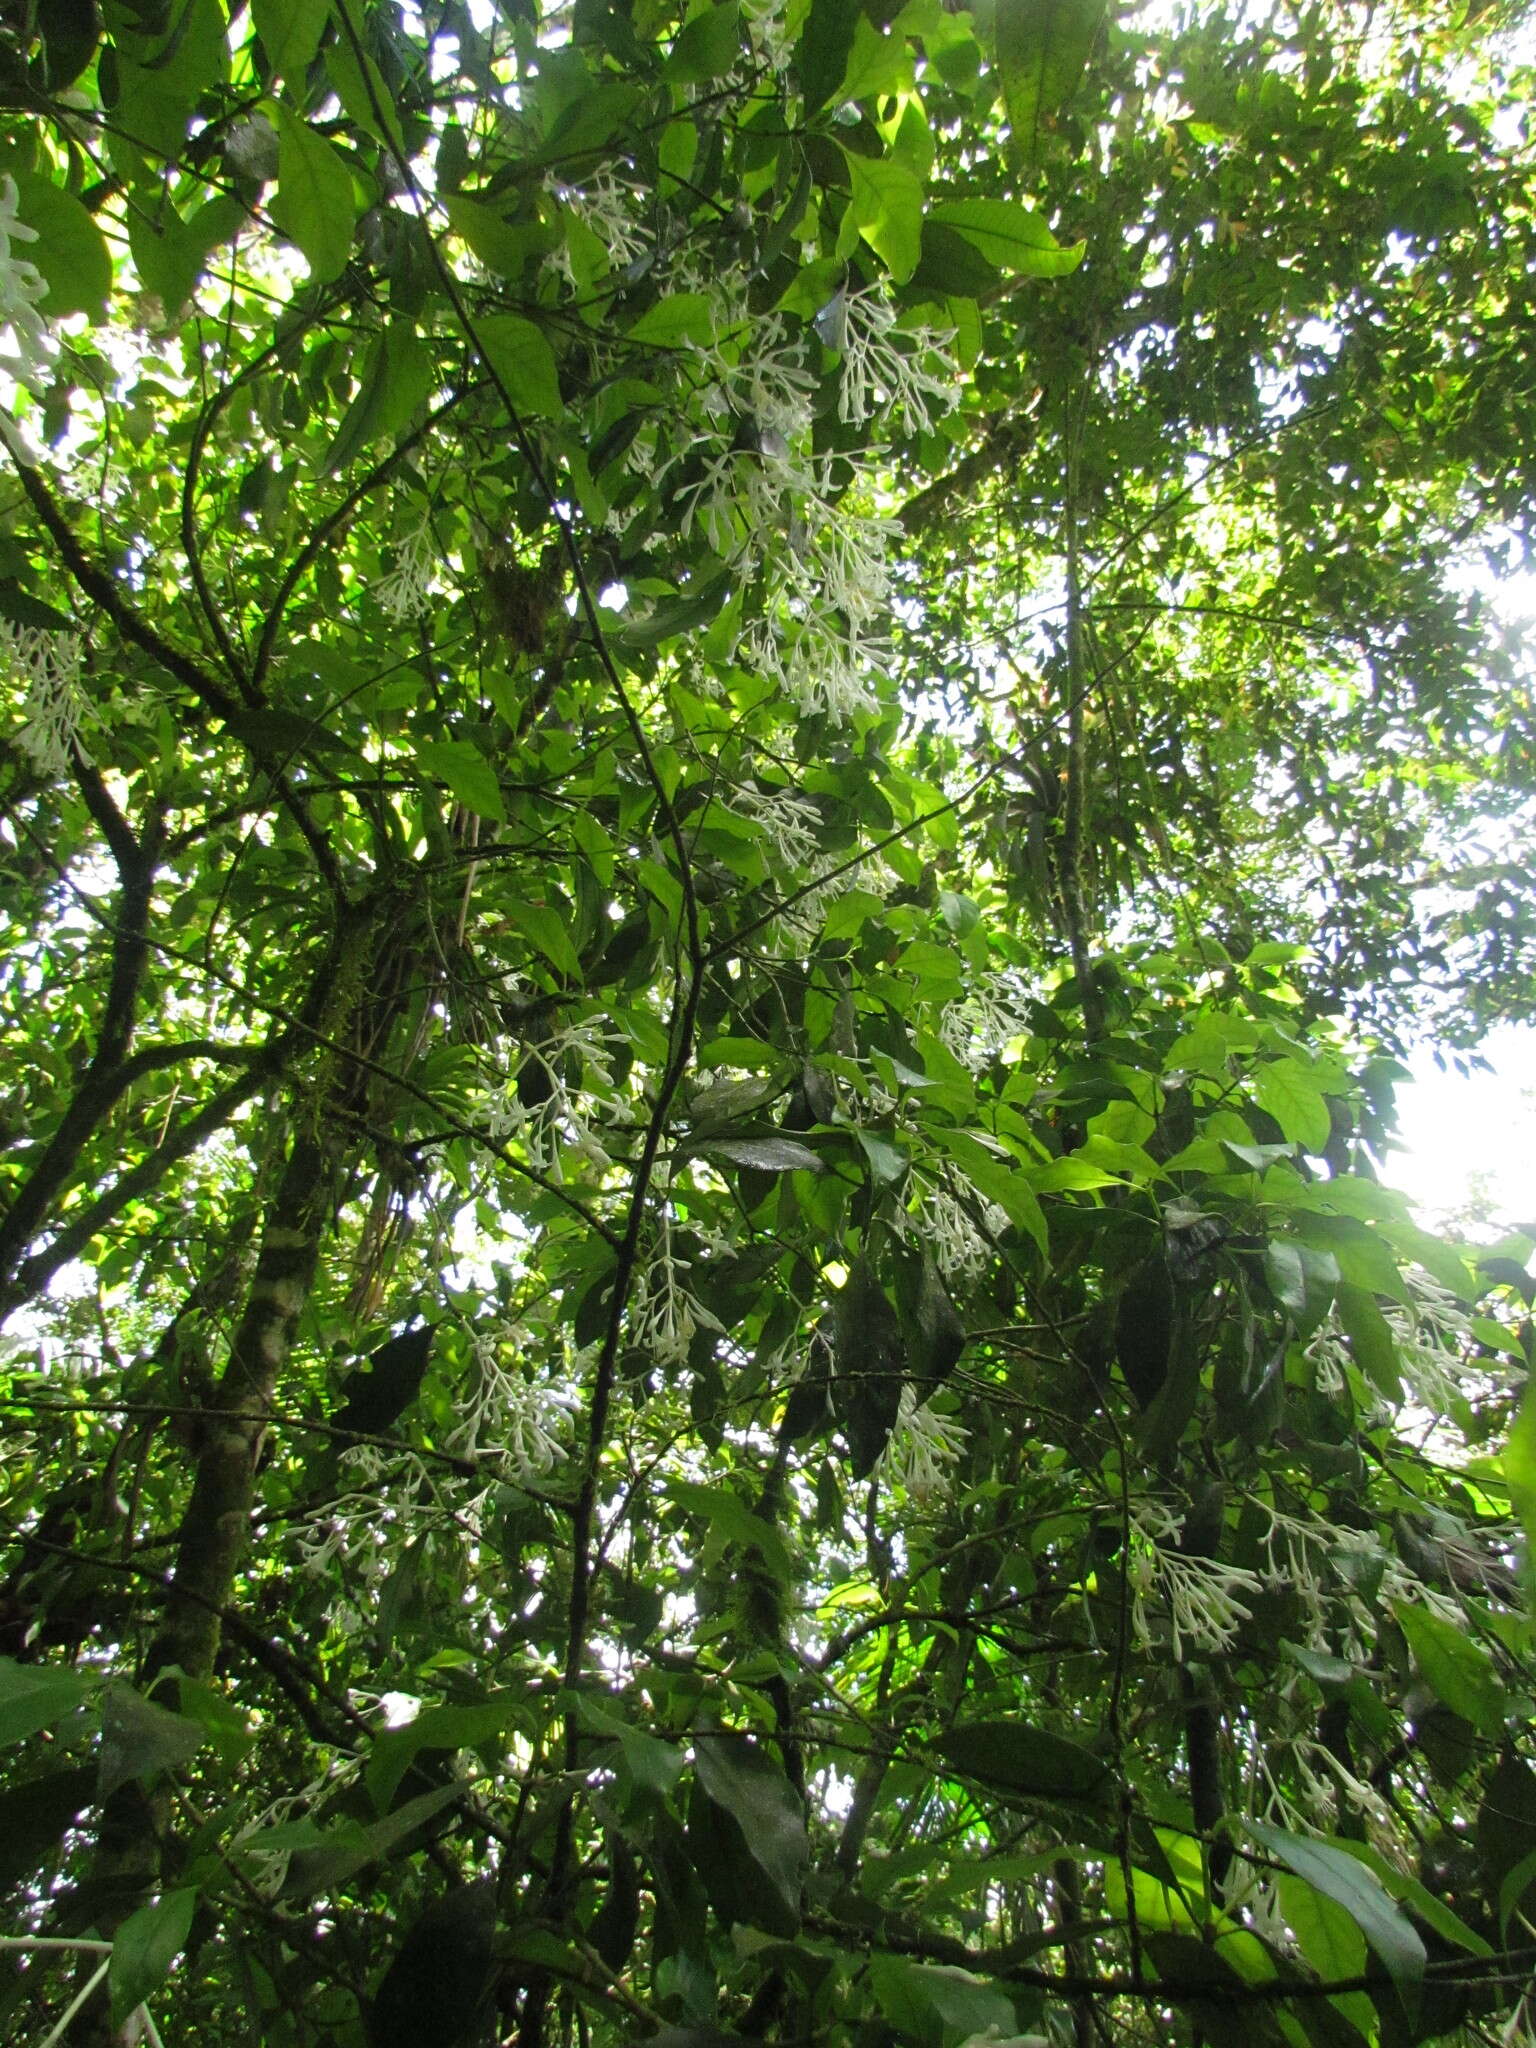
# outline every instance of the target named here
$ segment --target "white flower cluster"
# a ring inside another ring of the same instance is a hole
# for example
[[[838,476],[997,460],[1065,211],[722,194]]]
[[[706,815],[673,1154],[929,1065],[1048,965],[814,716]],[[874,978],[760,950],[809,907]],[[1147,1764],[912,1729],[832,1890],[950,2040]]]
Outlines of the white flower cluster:
[[[787,25],[784,0],[745,0],[742,15],[754,52],[762,62],[776,72],[785,72],[792,59],[797,39]]]
[[[959,367],[949,349],[954,335],[924,328],[909,331],[910,348],[900,348],[892,338],[897,324],[897,312],[876,290],[870,289],[846,295],[839,304],[837,344],[843,355],[838,411],[844,423],[861,424],[879,415],[902,419],[911,430],[930,433],[938,416],[955,408],[962,388]]]
[[[718,424],[718,441],[701,456],[696,445],[674,456],[652,480],[664,489],[668,472],[678,472],[677,517],[683,538],[698,529],[715,555],[753,586],[755,613],[736,648],[739,664],[768,678],[804,712],[822,712],[842,721],[877,704],[872,680],[889,668],[892,656],[886,628],[892,599],[888,558],[899,524],[868,508],[878,497],[876,461],[816,454],[810,447],[816,380],[805,343],[782,314],[752,317],[739,290],[729,283],[710,287],[714,303],[712,339],[693,348],[700,405]],[[749,425],[753,445],[741,446],[741,423]]]
[[[630,1301],[629,1317],[633,1343],[663,1369],[676,1368],[686,1364],[693,1340],[700,1328],[720,1331],[723,1325],[689,1291],[685,1282],[691,1261],[678,1256],[673,1245],[670,1213],[666,1206],[666,1174],[658,1171],[655,1184],[663,1200],[657,1248],[648,1264],[640,1273]]]
[[[0,620],[0,666],[21,686],[27,720],[15,735],[15,742],[44,776],[59,777],[70,773],[76,748],[86,760],[90,759],[79,739],[84,706],[79,683],[85,646],[77,633],[19,626]]]
[[[518,1483],[530,1485],[542,1480],[569,1455],[563,1440],[577,1399],[568,1388],[534,1384],[521,1371],[504,1363],[504,1352],[516,1349],[526,1341],[515,1323],[500,1323],[472,1334],[471,1343],[478,1379],[461,1419],[446,1446],[461,1458],[504,1458]]]
[[[578,222],[593,235],[604,250],[610,269],[621,271],[643,254],[648,244],[635,212],[642,196],[639,188],[622,180],[610,167],[597,169],[579,183],[569,183],[552,173],[546,175],[543,190],[573,214]],[[563,243],[549,261],[570,280],[573,271],[569,247]]]
[[[1162,1647],[1153,1629],[1153,1610],[1166,1610],[1173,1658],[1182,1663],[1187,1649],[1214,1655],[1230,1648],[1243,1622],[1252,1618],[1248,1601],[1262,1590],[1263,1580],[1253,1571],[1177,1549],[1185,1518],[1160,1501],[1148,1500],[1136,1504],[1131,1511],[1128,1570],[1132,1601],[1132,1635],[1139,1649]]]
[[[937,1413],[929,1402],[919,1403],[913,1387],[902,1387],[896,1422],[876,1468],[883,1481],[895,1483],[920,1504],[947,1493],[970,1432],[960,1423]]]
[[[751,825],[768,843],[782,884],[785,871],[799,871],[814,865],[818,854],[821,817],[814,803],[799,793],[787,788],[760,789],[751,783],[734,787],[724,808]]]
[[[952,1054],[974,1072],[999,1055],[1013,1039],[1026,1035],[1029,1027],[1017,998],[994,976],[962,998],[947,1005],[937,1031],[941,1041]]]
[[[1468,1357],[1473,1344],[1472,1317],[1454,1294],[1417,1266],[1404,1272],[1411,1301],[1383,1311],[1396,1343],[1398,1363],[1413,1397],[1436,1417],[1444,1416],[1467,1397]]]
[[[1298,1734],[1261,1747],[1256,1754],[1260,1809],[1267,1819],[1308,1832],[1316,1828],[1331,1829],[1336,1825],[1341,1798],[1361,1814],[1387,1839],[1396,1833],[1397,1822],[1388,1803],[1370,1783],[1350,1770],[1338,1756],[1310,1735]],[[1276,1769],[1283,1755],[1289,1768]]]
[[[7,172],[0,180],[0,336],[9,336],[9,352],[0,353],[0,368],[37,395],[52,373],[53,343],[46,323],[37,308],[49,287],[35,264],[15,254],[13,242],[37,242],[39,232],[18,218],[19,194],[14,176]]]
[[[387,617],[397,623],[419,616],[433,602],[440,565],[440,553],[429,521],[424,518],[397,548],[394,566],[374,588],[374,597]]]
[[[613,1047],[622,1042],[621,1035],[593,1019],[574,1022],[526,1048],[523,1062],[538,1061],[548,1093],[530,1106],[519,1099],[516,1073],[482,1098],[472,1111],[488,1137],[498,1144],[516,1137],[525,1150],[529,1164],[563,1185],[567,1168],[575,1162],[599,1174],[613,1165],[593,1126],[624,1124],[632,1120],[633,1110],[617,1088],[612,1069]],[[571,1055],[580,1059],[582,1086],[573,1091],[564,1074]]]
[[[985,1270],[993,1254],[995,1241],[1008,1226],[1007,1214],[996,1204],[982,1204],[979,1222],[947,1187],[935,1185],[926,1192],[912,1222],[923,1242],[929,1246],[942,1272],[950,1278],[977,1279]]]

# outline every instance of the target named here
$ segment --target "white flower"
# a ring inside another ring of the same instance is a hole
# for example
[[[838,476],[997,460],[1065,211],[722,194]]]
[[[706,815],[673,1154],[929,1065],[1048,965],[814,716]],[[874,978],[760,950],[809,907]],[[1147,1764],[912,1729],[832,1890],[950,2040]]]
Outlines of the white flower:
[[[925,1502],[950,1490],[952,1476],[970,1432],[962,1424],[938,1414],[929,1403],[919,1404],[912,1386],[902,1387],[896,1422],[876,1469],[882,1478],[897,1484],[916,1501]]]
[[[808,798],[792,790],[783,788],[760,789],[748,783],[732,789],[726,808],[759,831],[771,847],[780,879],[784,870],[808,868],[816,858],[822,824],[820,812]]]
[[[14,739],[42,774],[57,778],[71,772],[74,748],[88,761],[89,757],[78,739],[84,710],[78,682],[83,658],[83,642],[77,633],[19,626],[0,620],[0,664],[22,688],[27,718]]]
[[[433,600],[441,556],[429,521],[424,519],[398,548],[393,569],[374,587],[374,597],[387,617],[397,623],[419,615],[427,609]]]
[[[779,73],[786,70],[791,61],[795,47],[795,38],[786,24],[784,0],[746,0],[742,13],[754,51],[763,63]]]
[[[1007,1214],[996,1204],[983,1205],[980,1225],[947,1187],[934,1186],[927,1191],[913,1221],[922,1240],[930,1247],[941,1270],[949,1277],[975,1279],[983,1273],[993,1254],[995,1240],[1007,1227]]]
[[[1177,1550],[1184,1518],[1159,1501],[1145,1501],[1133,1508],[1130,1519],[1130,1552],[1128,1570],[1132,1595],[1132,1630],[1139,1648],[1154,1648],[1150,1610],[1155,1603],[1167,1607],[1174,1661],[1183,1663],[1186,1644],[1196,1652],[1219,1653],[1231,1647],[1243,1622],[1251,1619],[1252,1611],[1247,1601],[1263,1590],[1263,1580],[1252,1570]]]
[[[937,1033],[945,1047],[966,1065],[975,1071],[1002,1052],[1011,1041],[1027,1033],[1028,1023],[1005,986],[995,980],[973,988],[966,996],[947,1005]]]
[[[1409,1302],[1383,1311],[1395,1340],[1399,1366],[1413,1396],[1432,1413],[1443,1416],[1465,1398],[1468,1353],[1473,1341],[1472,1318],[1455,1296],[1422,1268],[1412,1267],[1403,1274],[1411,1296]]]
[[[479,1378],[461,1423],[449,1439],[449,1449],[465,1458],[499,1457],[505,1459],[518,1483],[528,1485],[544,1478],[570,1454],[561,1439],[568,1427],[576,1396],[567,1388],[533,1384],[522,1372],[504,1363],[503,1353],[524,1346],[524,1335],[517,1324],[503,1322],[472,1334],[471,1345]]]
[[[49,286],[34,263],[13,253],[12,242],[36,242],[38,232],[18,218],[19,195],[14,176],[7,172],[0,180],[0,336],[8,332],[14,353],[0,355],[0,366],[36,395],[52,375],[53,344],[47,324],[37,309],[37,302],[46,295]]]
[[[646,242],[640,225],[633,217],[642,196],[637,187],[625,183],[610,168],[602,168],[577,184],[567,183],[551,172],[544,180],[544,190],[566,207],[600,242],[612,269],[623,269],[645,252]]]
[[[671,1248],[670,1223],[664,1216],[659,1252],[639,1278],[631,1303],[631,1321],[634,1346],[649,1353],[654,1362],[665,1370],[686,1364],[693,1341],[700,1327],[720,1332],[722,1324],[689,1293],[684,1282],[689,1262],[675,1256]]]
[[[960,369],[948,349],[954,335],[921,328],[907,335],[911,348],[899,348],[891,339],[897,316],[894,308],[873,289],[847,295],[839,305],[839,342],[843,355],[838,414],[845,423],[863,423],[878,413],[901,415],[912,430],[931,432],[935,417],[957,405],[961,387]]]
[[[632,1120],[633,1109],[617,1092],[612,1070],[613,1046],[623,1043],[622,1035],[591,1019],[575,1022],[528,1046],[517,1070],[473,1105],[473,1114],[488,1138],[499,1145],[517,1137],[530,1164],[563,1185],[566,1167],[576,1163],[600,1174],[613,1164],[594,1127],[621,1125]],[[518,1097],[518,1074],[532,1065],[543,1085],[542,1098],[530,1106]],[[567,1061],[573,1054],[580,1060],[581,1082],[573,1087],[566,1079]]]

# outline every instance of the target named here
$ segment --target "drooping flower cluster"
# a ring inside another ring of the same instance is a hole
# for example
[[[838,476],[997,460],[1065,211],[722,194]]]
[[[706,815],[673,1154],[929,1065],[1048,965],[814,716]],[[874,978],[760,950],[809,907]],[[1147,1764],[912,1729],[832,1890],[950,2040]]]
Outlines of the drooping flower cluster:
[[[639,1273],[629,1306],[630,1329],[633,1344],[663,1370],[679,1368],[686,1362],[695,1336],[702,1327],[719,1332],[722,1327],[718,1319],[697,1300],[686,1283],[692,1261],[680,1254],[675,1245],[667,1168],[659,1165],[652,1182],[660,1201],[657,1237],[650,1259]]]
[[[1183,1662],[1186,1652],[1218,1654],[1231,1648],[1243,1623],[1252,1618],[1251,1600],[1262,1590],[1263,1580],[1252,1570],[1178,1549],[1185,1517],[1161,1501],[1145,1500],[1133,1505],[1130,1516],[1128,1573],[1132,1600],[1132,1634],[1138,1647],[1147,1651],[1160,1644],[1164,1616],[1174,1661]]]
[[[938,417],[954,408],[959,392],[959,370],[949,350],[953,335],[924,328],[911,331],[907,348],[898,347],[892,336],[897,330],[897,312],[878,292],[868,289],[844,296],[837,305],[837,343],[843,354],[838,411],[844,423],[862,424],[878,416],[901,418],[912,431],[931,432]]]
[[[634,1113],[615,1083],[612,1064],[620,1036],[597,1019],[577,1020],[526,1047],[519,1069],[484,1096],[475,1107],[476,1118],[488,1137],[500,1144],[516,1138],[531,1165],[560,1183],[574,1164],[600,1174],[613,1163],[596,1132],[629,1123]],[[579,1066],[580,1085],[568,1080],[568,1067]]]
[[[974,1072],[1004,1051],[1011,1041],[1026,1034],[1029,1026],[1019,1001],[996,976],[986,981],[975,981],[964,997],[947,1005],[939,1025],[938,1036],[949,1051]]]
[[[38,305],[49,289],[35,263],[16,254],[12,244],[37,242],[39,232],[18,218],[19,194],[14,176],[7,172],[0,180],[0,368],[37,395],[52,376],[54,343]]]
[[[441,554],[429,521],[424,518],[399,546],[392,568],[374,588],[374,598],[386,616],[397,623],[420,616],[432,603],[441,567]]]
[[[879,1477],[900,1487],[912,1498],[923,1504],[948,1492],[970,1431],[962,1424],[937,1412],[930,1402],[920,1402],[911,1384],[902,1387],[896,1421],[876,1469]]]
[[[79,684],[85,649],[81,637],[75,633],[19,626],[0,620],[0,666],[20,687],[27,718],[13,739],[41,773],[52,778],[69,774],[76,752],[89,759],[79,739],[84,707]]]
[[[530,1486],[546,1478],[569,1454],[564,1440],[577,1397],[567,1388],[535,1383],[506,1358],[527,1344],[524,1334],[516,1324],[499,1322],[470,1335],[476,1378],[447,1448],[463,1458],[500,1458],[518,1483]]]
[[[576,182],[568,182],[551,172],[544,181],[544,190],[574,217],[576,223],[598,242],[611,270],[622,270],[644,254],[647,246],[646,235],[636,213],[642,196],[636,187],[621,179],[611,167],[602,167]],[[548,261],[569,280],[574,282],[574,266],[569,241],[564,239]]]
[[[942,1272],[950,1279],[976,1279],[984,1272],[993,1255],[996,1241],[1009,1224],[1006,1213],[996,1204],[982,1204],[974,1216],[949,1187],[937,1183],[926,1191],[913,1221],[920,1240],[930,1248]]]

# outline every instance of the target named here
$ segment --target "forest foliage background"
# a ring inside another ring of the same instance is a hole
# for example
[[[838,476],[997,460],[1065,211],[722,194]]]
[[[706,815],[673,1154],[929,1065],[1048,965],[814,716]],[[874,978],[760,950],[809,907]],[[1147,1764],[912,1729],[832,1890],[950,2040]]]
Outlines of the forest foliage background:
[[[1103,7],[1085,0],[424,0],[17,0],[0,19],[0,917],[4,923],[0,1137],[0,1741],[1,2024],[13,2040],[310,2044],[1193,2044],[1327,2048],[1536,2040],[1536,1788],[1527,1540],[1536,1523],[1529,1232],[1469,1245],[1430,1237],[1380,1177],[1402,1051],[1536,1014],[1531,669],[1486,602],[1490,576],[1528,561],[1536,423],[1536,174],[1519,16],[1495,5]]]

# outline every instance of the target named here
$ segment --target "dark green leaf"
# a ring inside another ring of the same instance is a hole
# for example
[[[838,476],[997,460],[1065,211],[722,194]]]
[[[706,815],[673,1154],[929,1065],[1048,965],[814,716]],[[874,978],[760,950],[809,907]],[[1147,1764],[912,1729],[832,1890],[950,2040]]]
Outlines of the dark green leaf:
[[[471,2035],[489,1989],[497,1915],[495,1879],[485,1878],[449,1891],[420,1914],[404,1937],[373,1998],[367,2019],[370,2048],[420,2048],[429,2041],[436,2048],[456,2048]]]
[[[98,1682],[88,1673],[46,1665],[20,1665],[7,1658],[0,1658],[0,1744],[11,1745],[42,1729],[55,1727],[82,1706],[96,1691]]]
[[[203,1747],[207,1738],[205,1728],[148,1700],[124,1682],[114,1680],[104,1691],[102,1705],[102,1737],[99,1766],[99,1794],[105,1798],[132,1779],[152,1780],[186,1762]]]
[[[196,1886],[168,1892],[156,1901],[135,1911],[117,1930],[113,1941],[108,1980],[114,2022],[121,2027],[133,2011],[163,1986],[173,1963],[187,1942],[199,1896]]]
[[[1104,1759],[1078,1742],[1037,1726],[1014,1720],[990,1720],[959,1724],[935,1740],[936,1750],[962,1773],[999,1790],[1035,1798],[1100,1801],[1110,1784],[1109,1768]]]
[[[1300,1836],[1266,1823],[1248,1821],[1247,1830],[1267,1852],[1348,1912],[1406,1999],[1414,1995],[1423,1976],[1426,1959],[1423,1942],[1414,1927],[1377,1879],[1351,1855],[1330,1843]]]

